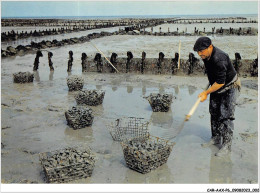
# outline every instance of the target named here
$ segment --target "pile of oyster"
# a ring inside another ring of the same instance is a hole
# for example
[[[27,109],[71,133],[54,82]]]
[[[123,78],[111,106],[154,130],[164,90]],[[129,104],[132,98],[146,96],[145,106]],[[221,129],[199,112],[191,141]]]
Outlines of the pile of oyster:
[[[152,108],[153,112],[168,112],[171,104],[172,103],[173,95],[171,94],[165,94],[155,93],[151,93],[147,98],[147,99],[149,102]]]
[[[149,122],[143,118],[129,117],[124,117],[122,118],[114,120],[116,121],[109,123],[111,124],[106,125],[114,141],[122,141],[128,139],[143,137],[148,138],[149,136],[149,127],[148,129]]]
[[[65,112],[65,116],[67,121],[67,124],[73,128],[74,129],[78,129],[83,128],[89,126],[91,126],[93,121],[94,117],[92,113],[92,109],[87,107],[81,106],[76,106],[78,107],[73,106],[72,109]]]
[[[89,148],[82,150],[77,149],[79,148],[66,148],[61,150],[50,152],[40,153],[39,156],[40,161],[43,167],[47,182],[50,183],[58,183],[67,182],[73,180],[89,177],[91,176],[95,165],[95,157],[94,155]]]
[[[84,84],[84,79],[80,76],[74,75],[72,75],[67,78],[67,83],[69,90],[70,91],[74,91],[81,90],[83,88]]]
[[[17,72],[19,73],[14,73],[13,76],[13,82],[16,83],[26,83],[33,82],[34,76],[34,74],[29,72]]]
[[[152,170],[157,168],[167,162],[169,156],[171,152],[174,145],[174,143],[171,143],[157,137],[149,136],[149,139],[141,138],[134,139],[130,140],[126,140],[122,142],[121,143],[123,150],[124,156],[126,163],[126,164],[129,168],[144,174],[149,172]]]
[[[77,95],[75,97],[76,101],[78,105],[83,104],[89,105],[91,106],[95,106],[99,105],[103,103],[103,99],[104,99],[105,92],[100,90],[101,91],[97,90],[93,89],[95,90],[89,90],[79,91]]]

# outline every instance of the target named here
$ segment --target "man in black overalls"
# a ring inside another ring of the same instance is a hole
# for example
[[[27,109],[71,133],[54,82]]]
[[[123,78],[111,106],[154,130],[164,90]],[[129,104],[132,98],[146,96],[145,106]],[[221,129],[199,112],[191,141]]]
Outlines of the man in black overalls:
[[[207,37],[200,37],[196,42],[194,46],[194,51],[198,52],[198,54],[203,60],[210,85],[211,85],[208,89],[199,94],[198,98],[199,97],[202,102],[206,100],[208,95],[210,95],[209,111],[211,115],[211,127],[212,137],[209,143],[201,145],[205,147],[215,144],[214,145],[218,144],[222,145],[218,153],[216,153],[216,156],[222,156],[226,154],[231,151],[231,147],[233,135],[234,123],[233,125],[235,106],[236,98],[237,94],[240,89],[240,82],[237,76],[237,73],[234,68],[230,60],[228,55],[221,50],[216,47],[212,45],[211,40]]]

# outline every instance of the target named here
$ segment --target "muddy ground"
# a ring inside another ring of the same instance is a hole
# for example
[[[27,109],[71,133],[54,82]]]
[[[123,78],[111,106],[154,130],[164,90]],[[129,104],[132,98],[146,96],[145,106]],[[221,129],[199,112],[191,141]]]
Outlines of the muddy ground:
[[[231,154],[226,159],[214,157],[218,147],[202,148],[200,144],[209,140],[211,136],[210,129],[210,119],[208,109],[208,100],[200,104],[194,115],[185,124],[181,132],[173,140],[176,144],[166,164],[147,174],[141,174],[127,168],[120,143],[113,141],[105,125],[116,119],[125,116],[142,117],[150,121],[150,130],[152,135],[165,138],[173,136],[176,132],[200,93],[207,83],[207,78],[203,76],[180,76],[143,74],[102,74],[91,72],[81,74],[81,52],[86,52],[90,58],[94,58],[96,49],[87,42],[82,44],[47,49],[45,50],[53,52],[54,73],[50,72],[47,59],[47,52],[43,52],[44,57],[40,59],[39,71],[35,73],[35,79],[33,83],[25,84],[14,84],[12,78],[13,73],[21,71],[32,71],[35,54],[30,54],[2,59],[1,64],[1,124],[2,128],[1,137],[1,171],[2,183],[45,183],[41,166],[39,162],[39,153],[60,149],[69,146],[81,145],[90,146],[98,158],[92,177],[71,183],[197,183],[258,183],[258,78],[241,78],[242,88],[235,112],[235,128]],[[187,59],[195,41],[199,37],[164,37],[130,36],[125,35],[100,38],[91,41],[109,57],[113,51],[120,57],[126,57],[126,51],[132,51],[135,57],[140,58],[143,50],[147,53],[147,58],[157,58],[160,51],[164,52],[166,58],[171,58],[178,49],[179,40],[182,41],[181,57]],[[74,60],[71,74],[83,75],[85,82],[84,89],[100,89],[106,92],[103,104],[92,108],[94,112],[94,121],[92,126],[77,130],[67,127],[64,112],[76,104],[74,96],[77,92],[69,92],[66,84],[68,53],[70,49],[74,52]],[[235,52],[240,52],[242,59],[255,59],[257,54],[257,36],[239,37],[241,36],[225,37],[213,36],[212,39],[214,44],[228,53],[233,60]],[[170,92],[177,98],[173,100],[170,111],[166,113],[154,113],[145,97],[153,92]]]
[[[52,79],[43,75],[39,80],[29,84],[13,84],[11,76],[2,76],[2,153],[2,183],[24,183],[28,182],[39,183],[44,183],[44,176],[38,158],[38,153],[60,149],[64,147],[78,145],[90,146],[98,158],[92,177],[82,180],[78,180],[71,183],[257,183],[257,151],[257,113],[258,95],[256,78],[242,78],[243,88],[236,108],[234,138],[232,146],[232,152],[226,159],[214,157],[218,147],[202,148],[200,144],[209,140],[211,136],[210,129],[208,107],[208,101],[201,103],[193,117],[187,122],[179,135],[172,140],[176,143],[167,163],[156,170],[144,175],[131,170],[126,167],[120,143],[113,141],[106,127],[107,124],[120,117],[127,116],[143,117],[150,121],[150,130],[152,135],[166,138],[174,134],[202,90],[206,83],[206,77],[187,77],[163,75],[110,74],[89,73],[84,75],[85,83],[84,89],[101,89],[106,91],[103,105],[92,107],[95,117],[92,126],[78,130],[74,130],[66,125],[64,112],[76,103],[74,98],[75,92],[69,92],[66,83],[66,75],[62,78],[55,78],[55,71]],[[172,93],[176,98],[172,103],[170,111],[166,113],[157,113],[153,112],[147,100],[143,98],[153,92],[165,92]]]

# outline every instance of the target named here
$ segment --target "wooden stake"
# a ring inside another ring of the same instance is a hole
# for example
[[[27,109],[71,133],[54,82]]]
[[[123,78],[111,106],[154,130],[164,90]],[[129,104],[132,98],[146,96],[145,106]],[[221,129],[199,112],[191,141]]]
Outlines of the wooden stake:
[[[114,66],[106,57],[101,50],[99,50],[91,41],[90,43],[102,54],[112,67],[118,72],[119,72]]]
[[[181,40],[179,40],[179,52],[178,65],[178,69],[180,69],[180,55],[181,57],[180,53],[181,45]]]

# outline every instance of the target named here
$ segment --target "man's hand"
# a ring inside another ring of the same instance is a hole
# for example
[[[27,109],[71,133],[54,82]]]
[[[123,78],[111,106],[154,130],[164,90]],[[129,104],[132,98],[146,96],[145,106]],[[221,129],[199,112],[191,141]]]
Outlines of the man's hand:
[[[202,102],[206,100],[207,99],[207,95],[212,93],[213,92],[217,91],[219,89],[223,86],[225,85],[223,84],[219,84],[215,82],[208,90],[204,91],[198,95],[198,98],[202,99],[200,101]]]
[[[204,91],[198,95],[198,98],[200,98],[200,102],[204,102],[207,98],[207,94],[208,95],[206,91]]]

